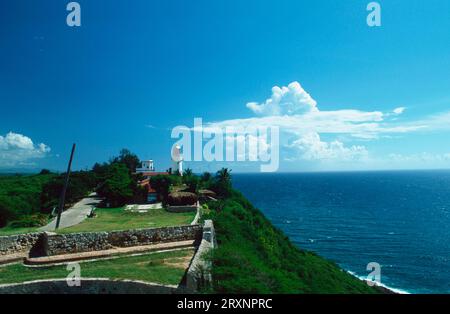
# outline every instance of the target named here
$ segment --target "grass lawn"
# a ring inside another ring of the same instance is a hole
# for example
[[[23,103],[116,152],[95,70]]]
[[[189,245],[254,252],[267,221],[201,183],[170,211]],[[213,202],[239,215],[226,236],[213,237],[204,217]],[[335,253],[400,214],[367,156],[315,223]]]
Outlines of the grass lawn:
[[[58,233],[94,232],[95,231],[109,231],[148,228],[152,228],[190,224],[193,220],[195,216],[196,212],[182,213],[170,213],[163,209],[152,209],[145,213],[138,213],[124,210],[123,208],[98,208],[96,211],[97,217],[93,218],[88,218],[81,223],[77,225],[59,230]]]
[[[100,278],[121,279],[138,280],[157,283],[175,285],[179,284],[194,253],[193,249],[185,249],[176,251],[153,253],[137,256],[127,256],[108,260],[87,262],[80,262],[82,278]],[[0,267],[0,284],[15,283],[43,279],[61,279],[65,278],[70,274],[65,265],[44,267],[26,267],[19,263]]]
[[[37,232],[37,229],[40,227],[21,228],[16,228],[8,227],[9,226],[1,228],[0,229],[0,236],[4,236],[29,233]]]

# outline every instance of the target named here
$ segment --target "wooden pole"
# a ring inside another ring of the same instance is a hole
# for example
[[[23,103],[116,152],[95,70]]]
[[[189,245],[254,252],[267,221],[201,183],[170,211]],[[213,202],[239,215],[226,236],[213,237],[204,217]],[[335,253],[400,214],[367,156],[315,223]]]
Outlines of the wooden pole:
[[[76,145],[74,142],[72,149],[68,166],[65,178],[64,186],[61,195],[59,205],[58,214],[56,223],[55,230],[59,228],[61,217],[65,203],[65,198],[68,185],[71,168],[74,153],[75,151]]]

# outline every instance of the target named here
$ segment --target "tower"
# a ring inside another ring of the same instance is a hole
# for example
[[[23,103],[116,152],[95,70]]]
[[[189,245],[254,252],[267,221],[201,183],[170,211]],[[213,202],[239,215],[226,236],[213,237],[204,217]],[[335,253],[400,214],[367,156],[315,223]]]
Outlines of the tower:
[[[174,163],[174,169],[177,169],[181,177],[183,174],[183,157],[181,153],[181,147],[178,145],[177,145],[172,148],[172,160]]]

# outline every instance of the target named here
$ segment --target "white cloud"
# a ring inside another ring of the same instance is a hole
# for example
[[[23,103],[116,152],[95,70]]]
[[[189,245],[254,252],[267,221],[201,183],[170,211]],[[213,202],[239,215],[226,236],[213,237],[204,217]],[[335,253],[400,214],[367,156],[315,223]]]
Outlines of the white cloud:
[[[283,87],[274,86],[272,89],[272,96],[263,103],[259,104],[256,102],[248,102],[246,106],[256,114],[263,116],[290,115],[318,111],[316,102],[302,87],[298,82],[292,82],[287,87],[283,86]]]
[[[302,159],[309,160],[327,160],[336,159],[342,161],[362,160],[368,158],[368,150],[363,146],[359,146],[353,145],[349,147],[345,147],[343,143],[337,140],[328,143],[321,140],[319,134],[314,132],[310,132],[302,136],[291,144],[288,147],[297,149]]]
[[[397,107],[399,108],[395,108],[393,111],[394,114],[399,115],[403,113],[406,109],[405,107]]]
[[[392,161],[401,162],[443,162],[450,161],[450,153],[438,154],[434,154],[426,152],[422,152],[422,153],[411,154],[407,155],[401,154],[390,154],[389,157]]]
[[[46,144],[40,143],[36,145],[33,142],[29,137],[17,133],[9,132],[7,135],[3,136],[0,135],[0,167],[13,167],[17,166],[30,165],[34,159],[38,159],[47,156],[51,149]]]
[[[389,112],[376,111],[365,111],[353,109],[330,110],[326,111],[320,110],[316,102],[306,90],[297,82],[293,82],[286,86],[273,86],[271,97],[261,103],[255,102],[249,102],[246,106],[257,116],[250,118],[219,121],[206,124],[206,127],[219,128],[233,127],[238,128],[259,127],[268,128],[277,126],[280,130],[280,140],[285,151],[281,151],[281,157],[286,160],[313,160],[322,161],[326,160],[345,161],[369,161],[369,149],[362,145],[353,145],[350,141],[355,140],[367,142],[383,138],[390,138],[408,133],[450,129],[450,112],[446,112],[413,121],[398,120],[398,116],[404,114],[406,107],[398,107]],[[327,135],[326,139],[335,136],[340,139],[323,140],[322,135]],[[376,160],[371,155],[370,160]]]

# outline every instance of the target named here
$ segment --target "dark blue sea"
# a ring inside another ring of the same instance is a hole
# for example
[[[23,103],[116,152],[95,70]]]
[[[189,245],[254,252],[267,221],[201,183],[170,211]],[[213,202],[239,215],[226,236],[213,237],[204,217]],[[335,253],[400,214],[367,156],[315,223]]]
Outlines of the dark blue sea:
[[[360,277],[366,277],[370,273],[366,269],[368,263],[377,261],[381,266],[381,283],[392,288],[411,293],[450,293],[450,171],[384,171],[382,172],[348,172],[273,174],[233,174],[233,184],[239,190],[300,248],[316,252],[320,255],[334,261],[344,269]]]

